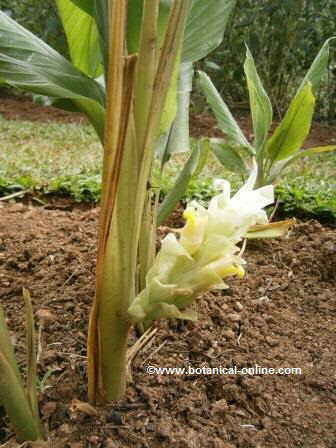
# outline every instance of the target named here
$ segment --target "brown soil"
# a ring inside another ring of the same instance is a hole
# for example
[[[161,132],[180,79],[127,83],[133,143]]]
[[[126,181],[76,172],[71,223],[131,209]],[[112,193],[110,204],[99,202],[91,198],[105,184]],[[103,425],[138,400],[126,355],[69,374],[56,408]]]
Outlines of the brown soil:
[[[205,295],[199,301],[199,322],[193,323],[160,321],[153,343],[138,355],[133,366],[133,379],[128,386],[126,399],[118,406],[100,410],[98,417],[88,415],[84,406],[74,400],[86,401],[86,343],[87,321],[94,290],[94,279],[97,209],[51,209],[20,204],[4,204],[0,210],[0,301],[6,311],[10,328],[14,331],[19,361],[24,362],[24,345],[21,288],[26,286],[31,292],[36,312],[49,316],[42,329],[39,376],[49,375],[40,394],[41,414],[53,447],[164,448],[336,448],[336,367],[335,296],[336,232],[313,221],[298,225],[287,239],[249,243],[246,255],[248,275],[245,280],[231,280],[229,290]],[[174,367],[251,367],[257,364],[265,368],[296,367],[302,369],[302,375],[196,375],[184,376],[168,375],[156,376],[145,373],[145,366]],[[12,435],[6,428],[5,417],[0,415],[0,443],[10,439]]]
[[[65,111],[54,107],[47,107],[36,104],[32,102],[29,96],[15,97],[2,97],[0,94],[0,115],[9,120],[46,121],[69,122],[88,122],[84,114]],[[217,128],[216,121],[212,115],[200,114],[191,116],[191,135],[194,137],[208,136],[213,137],[222,137],[223,133]],[[312,131],[305,143],[305,147],[311,147],[321,145],[334,144],[336,140],[336,128],[318,123],[314,123]],[[239,110],[237,113],[238,121],[246,136],[252,139],[252,130],[251,121],[249,115],[246,111]]]
[[[83,114],[75,112],[70,112],[53,107],[47,106],[49,107],[42,106],[32,102],[28,97],[23,97],[18,98],[0,98],[0,113],[5,119],[10,120],[37,121],[46,121],[69,122],[87,122],[87,118]]]

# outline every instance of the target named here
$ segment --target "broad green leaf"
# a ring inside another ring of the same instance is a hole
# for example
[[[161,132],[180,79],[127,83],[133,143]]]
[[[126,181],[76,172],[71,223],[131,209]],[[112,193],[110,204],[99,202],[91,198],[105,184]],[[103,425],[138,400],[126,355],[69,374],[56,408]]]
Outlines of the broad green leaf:
[[[216,156],[219,161],[224,167],[230,171],[240,174],[246,174],[247,170],[244,162],[242,158],[237,150],[238,148],[225,142],[221,139],[213,138],[210,139],[211,149]]]
[[[190,151],[189,134],[189,114],[190,96],[192,88],[193,70],[191,63],[182,63],[181,65],[180,74],[177,86],[177,112],[169,137],[169,142],[167,150],[169,154],[180,152],[186,152]]]
[[[217,120],[220,129],[225,133],[228,140],[238,146],[242,146],[248,148],[251,153],[255,154],[253,149],[247,140],[238,124],[232,115],[229,109],[209,77],[204,72],[198,71],[199,77],[200,85],[205,96]]]
[[[56,0],[59,13],[61,18],[68,42],[71,59],[74,66],[89,76],[95,78],[101,74],[103,70],[98,31],[95,18],[85,12],[77,6],[70,0]]]
[[[193,0],[189,15],[187,20],[183,48],[182,61],[187,62],[195,62],[205,57],[212,51],[222,42],[225,29],[230,15],[236,4],[236,0]]]
[[[107,67],[108,51],[108,9],[107,0],[94,0],[95,5],[94,6],[94,14],[91,15],[95,17],[98,31],[99,32],[101,53],[103,55],[104,67]]]
[[[267,143],[266,149],[272,162],[283,160],[287,158],[298,151],[301,147],[310,130],[315,104],[315,98],[312,92],[312,87],[309,81],[306,85],[292,101],[283,119],[276,129],[274,133]]]
[[[66,98],[72,100],[80,109],[86,113],[102,139],[104,123],[104,113],[105,93],[102,86],[81,72],[62,56],[42,41],[5,14],[0,11],[0,78],[4,79],[9,85],[35,93],[58,98]]]
[[[304,78],[296,94],[297,96],[309,81],[312,86],[313,93],[316,94],[316,90],[318,89],[320,82],[324,74],[327,72],[329,56],[329,45],[331,41],[335,39],[334,36],[326,41],[317,55],[312,64],[310,68]]]
[[[253,124],[255,143],[256,152],[262,151],[263,146],[266,141],[272,121],[273,112],[270,100],[263,86],[256,69],[253,57],[249,49],[247,47],[244,69],[247,81],[250,101],[250,106]]]
[[[157,225],[161,225],[169,215],[174,209],[176,205],[183,196],[192,177],[198,166],[200,155],[201,148],[199,143],[192,152],[186,163],[183,168],[178,177],[171,191],[167,195],[161,205],[158,211]]]
[[[273,238],[280,237],[286,235],[295,222],[294,220],[288,220],[284,221],[280,221],[263,225],[257,225],[250,228],[248,233],[246,234],[246,238],[250,239],[269,238]]]

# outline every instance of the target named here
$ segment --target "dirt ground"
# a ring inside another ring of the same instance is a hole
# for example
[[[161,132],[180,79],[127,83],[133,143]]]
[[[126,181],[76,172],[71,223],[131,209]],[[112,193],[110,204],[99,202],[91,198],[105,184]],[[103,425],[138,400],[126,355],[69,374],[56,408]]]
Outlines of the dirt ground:
[[[29,289],[32,295],[39,333],[39,381],[41,416],[53,448],[276,448],[336,448],[336,330],[335,318],[336,254],[336,230],[321,226],[316,220],[298,224],[287,238],[269,241],[249,242],[246,253],[247,275],[244,280],[230,280],[230,289],[201,296],[198,302],[199,318],[198,322],[162,321],[157,326],[157,331],[151,342],[135,359],[125,401],[100,410],[97,416],[89,415],[83,403],[87,400],[86,380],[86,344],[87,322],[94,291],[95,252],[98,208],[49,199],[48,206],[36,206],[36,202],[18,203],[0,202],[0,302],[6,312],[21,367],[25,363],[22,287]],[[86,120],[83,116],[32,104],[28,99],[11,98],[0,98],[0,114],[9,119],[73,121]],[[189,368],[216,367],[241,369],[257,366],[264,368],[299,368],[302,374],[294,375],[151,375],[145,371],[147,366]],[[202,115],[191,119],[193,135],[220,135],[212,118]],[[307,146],[330,143],[336,136],[336,131],[316,124]],[[0,445],[9,448],[18,446],[9,430],[4,412],[0,406]],[[248,134],[251,128],[248,116],[241,115],[239,121]],[[176,213],[168,225],[181,225]],[[130,345],[137,340],[132,333]]]
[[[86,123],[87,119],[83,114],[79,113],[69,112],[53,107],[45,107],[32,102],[29,96],[25,96],[17,98],[11,95],[1,94],[0,90],[0,115],[9,120],[47,121],[68,122],[79,122]],[[216,127],[216,121],[213,116],[206,114],[192,115],[190,122],[191,134],[194,137],[208,136],[215,137],[219,137],[223,136],[222,132]],[[327,126],[316,122],[313,126],[311,133],[304,145],[305,148],[321,145],[335,144],[336,140],[336,126]],[[251,121],[248,112],[240,110],[237,114],[237,119],[242,129],[248,137],[252,137]]]
[[[0,211],[0,302],[5,308],[16,345],[20,362],[24,363],[24,329],[21,292],[23,286],[31,292],[36,313],[46,319],[37,323],[41,333],[39,366],[41,415],[53,447],[160,448],[336,448],[336,367],[335,296],[336,232],[313,221],[298,224],[288,237],[280,240],[249,242],[246,254],[248,275],[244,280],[230,280],[230,289],[200,297],[198,303],[200,319],[196,322],[162,321],[150,345],[141,352],[133,363],[132,380],[128,386],[125,400],[117,406],[101,410],[97,416],[88,415],[76,400],[86,401],[86,339],[88,315],[94,291],[95,250],[98,208],[80,209],[64,203],[39,208],[31,204],[2,204]],[[302,375],[151,375],[145,372],[148,365],[159,367],[242,367],[301,368]],[[4,413],[0,411],[0,442],[11,440]],[[4,446],[19,446],[13,442]],[[135,343],[134,334],[129,343]]]

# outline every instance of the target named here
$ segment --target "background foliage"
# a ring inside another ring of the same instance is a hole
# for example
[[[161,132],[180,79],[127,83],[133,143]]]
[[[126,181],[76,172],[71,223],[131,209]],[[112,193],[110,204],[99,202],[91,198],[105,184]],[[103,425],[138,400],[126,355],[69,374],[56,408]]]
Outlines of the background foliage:
[[[244,43],[247,43],[255,59],[258,70],[276,108],[280,116],[283,112],[299,82],[325,40],[336,33],[336,0],[238,0],[236,8],[227,28],[226,37],[220,47],[207,58],[200,62],[197,67],[209,73],[217,88],[231,106],[242,108],[247,107],[247,94],[242,65],[245,53]],[[67,56],[67,45],[56,10],[54,0],[0,0],[0,9],[9,11],[13,18],[46,41],[64,55]],[[329,72],[320,90],[317,112],[319,119],[333,121],[336,117],[336,58],[335,51],[331,50]],[[193,97],[193,105],[197,112],[203,110],[205,105],[197,88]]]
[[[62,29],[61,23],[58,16],[54,0],[45,0],[42,2],[39,0],[0,0],[0,9],[8,13],[12,18],[48,43],[64,55],[67,55],[67,46],[65,36]]]
[[[280,116],[282,114],[299,83],[326,39],[336,34],[336,2],[332,0],[239,0],[226,32],[226,38],[219,48],[200,64],[200,68],[207,72],[214,81],[215,85],[228,103],[244,108],[247,103],[246,85],[242,68],[246,42],[254,56],[259,73],[270,96]],[[333,120],[336,116],[336,63],[335,50],[330,51],[329,73],[320,89],[317,114],[322,119]]]

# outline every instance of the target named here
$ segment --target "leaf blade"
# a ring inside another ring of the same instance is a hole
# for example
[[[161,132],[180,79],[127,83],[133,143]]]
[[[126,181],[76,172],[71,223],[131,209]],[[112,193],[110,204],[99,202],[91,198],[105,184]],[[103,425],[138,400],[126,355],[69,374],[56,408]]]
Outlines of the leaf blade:
[[[211,149],[219,161],[223,166],[225,168],[235,173],[242,174],[247,174],[247,169],[245,165],[244,161],[235,147],[222,141],[219,139],[212,138],[210,141],[211,145]]]
[[[76,5],[73,1],[67,0],[56,0],[56,2],[66,35],[72,62],[77,68],[89,76],[93,78],[100,76],[103,71],[102,62],[102,56],[100,51],[99,36],[95,18]]]
[[[31,92],[53,97],[71,99],[86,113],[101,137],[104,120],[105,93],[103,87],[81,72],[62,56],[38,38],[0,11],[0,78],[4,79],[8,84]]]
[[[263,86],[255,65],[253,57],[248,47],[247,46],[246,57],[244,65],[244,71],[246,76],[249,94],[252,119],[255,139],[255,146],[257,154],[260,150],[261,152],[266,141],[271,124],[272,124],[273,112],[272,106],[269,98]]]
[[[190,151],[189,132],[189,112],[190,96],[192,88],[193,68],[191,63],[182,63],[181,65],[180,74],[177,87],[177,113],[171,129],[168,142],[167,155],[178,153],[186,152]]]
[[[182,62],[194,62],[200,60],[216,48],[222,42],[225,29],[231,13],[236,5],[236,0],[194,0],[187,20],[184,39],[182,57]]]
[[[267,143],[266,148],[270,157],[272,162],[279,161],[285,159],[299,150],[308,134],[310,130],[315,104],[315,98],[312,92],[312,87],[310,83],[307,83],[306,85],[292,101],[283,119],[276,129]]]
[[[322,77],[324,73],[326,73],[328,67],[329,49],[329,43],[336,38],[335,37],[328,38],[323,45],[319,52],[315,58],[310,68],[306,74],[296,94],[297,96],[307,83],[310,82],[312,86],[313,92],[315,93],[319,86]]]
[[[161,205],[158,211],[157,222],[157,226],[161,225],[173,210],[178,202],[184,194],[191,179],[198,166],[201,151],[199,143],[192,152],[179,175],[171,191],[167,195]]]
[[[201,88],[206,97],[207,101],[211,108],[217,120],[219,127],[226,135],[231,142],[239,146],[243,146],[249,149],[252,154],[255,152],[247,140],[241,129],[231,113],[228,107],[222,98],[209,77],[204,72],[200,71],[198,73]]]

